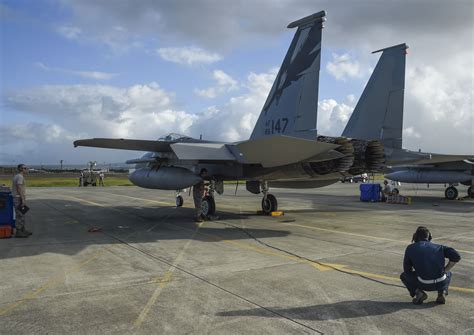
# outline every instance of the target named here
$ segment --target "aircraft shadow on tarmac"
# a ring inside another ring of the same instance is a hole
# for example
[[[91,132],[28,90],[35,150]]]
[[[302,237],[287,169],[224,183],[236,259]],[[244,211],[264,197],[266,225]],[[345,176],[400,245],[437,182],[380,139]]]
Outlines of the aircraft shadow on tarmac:
[[[64,200],[29,200],[31,210],[27,218],[27,228],[32,230],[34,235],[26,239],[12,239],[0,241],[0,259],[31,256],[46,253],[55,253],[69,255],[74,255],[91,245],[112,244],[123,243],[119,240],[129,243],[147,243],[168,240],[182,240],[191,239],[203,242],[217,242],[225,240],[251,240],[250,236],[240,229],[228,224],[241,225],[241,221],[250,217],[246,215],[238,215],[222,211],[218,212],[219,220],[204,223],[195,234],[198,225],[193,222],[194,209],[190,208],[160,207],[145,207],[141,208],[124,206],[102,207]],[[246,228],[246,232],[257,238],[287,237],[292,232],[286,230]],[[90,228],[98,229],[98,232],[89,232]]]
[[[267,308],[278,313],[295,319],[319,321],[325,321],[365,317],[390,314],[402,310],[425,309],[437,306],[434,302],[420,305],[415,305],[408,301],[404,302],[360,300],[353,300],[327,304],[291,308],[269,307]],[[246,316],[269,317],[280,317],[260,307],[255,309],[241,310],[222,312],[215,314],[218,316]]]

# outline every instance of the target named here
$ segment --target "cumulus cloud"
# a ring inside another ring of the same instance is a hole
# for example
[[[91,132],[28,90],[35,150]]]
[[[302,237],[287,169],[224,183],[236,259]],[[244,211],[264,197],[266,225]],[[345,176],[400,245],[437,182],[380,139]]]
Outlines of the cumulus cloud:
[[[179,48],[161,48],[157,49],[158,55],[163,59],[167,61],[172,62],[179,64],[189,65],[200,64],[210,64],[218,61],[222,59],[220,55],[216,53],[209,52],[200,48],[194,47],[183,47]]]
[[[72,138],[63,128],[55,124],[47,125],[34,122],[23,124],[4,125],[0,126],[0,139],[3,144],[10,144],[16,142],[17,140],[24,141],[31,141],[33,142],[40,138],[47,143],[51,143],[65,140],[71,140]]]
[[[7,95],[5,103],[8,108],[20,111],[45,120],[55,120],[41,124],[36,123],[16,124],[4,126],[0,129],[2,134],[1,142],[6,145],[0,151],[11,154],[16,150],[23,153],[29,152],[29,158],[34,152],[45,153],[45,148],[54,148],[58,155],[71,158],[80,153],[78,148],[73,152],[72,145],[73,140],[81,138],[98,137],[155,139],[168,132],[189,133],[189,129],[199,116],[177,109],[174,105],[174,93],[163,90],[158,84],[153,82],[148,84],[131,86],[126,88],[102,85],[47,85],[19,91]],[[125,160],[127,156],[116,151],[112,154],[106,150],[99,153],[100,160],[108,157],[109,161]],[[86,154],[81,150],[81,158]],[[134,154],[127,153],[128,157]]]
[[[404,146],[413,149],[421,148],[423,150],[444,153],[461,153],[472,154],[474,150],[474,118],[472,113],[473,95],[472,78],[468,75],[460,75],[456,72],[461,72],[468,68],[472,68],[472,60],[470,66],[460,60],[453,60],[444,66],[450,70],[446,73],[438,68],[423,64],[418,64],[408,69],[405,93],[404,132]]]
[[[164,90],[156,83],[142,85],[135,85],[125,88],[101,85],[48,85],[20,91],[9,95],[6,102],[9,107],[35,115],[56,120],[66,129],[80,129],[92,136],[157,138],[161,132],[167,132],[169,128],[178,131],[186,131],[194,117],[173,107],[173,94]]]
[[[362,66],[358,61],[352,60],[351,56],[347,53],[340,55],[333,53],[332,56],[332,60],[327,63],[326,68],[329,73],[338,80],[346,81],[348,78],[361,77],[368,71],[364,70]]]
[[[236,80],[222,70],[213,70],[213,77],[216,82],[216,86],[205,89],[195,89],[195,94],[202,97],[209,98],[214,98],[220,94],[229,92],[234,91],[238,89],[238,84]]]
[[[54,67],[50,67],[41,62],[37,62],[35,65],[39,68],[46,71],[58,72],[59,73],[68,74],[85,78],[99,80],[108,80],[113,78],[117,76],[117,74],[115,73],[110,73],[98,71],[81,71],[71,70],[60,68]]]
[[[239,85],[244,89],[241,94],[231,97],[227,102],[219,106],[213,106],[200,115],[198,119],[194,122],[190,130],[193,135],[198,136],[202,133],[205,138],[232,142],[242,140],[249,138],[255,124],[278,71],[278,68],[273,68],[267,72],[261,73],[250,73],[244,82]]]
[[[338,102],[334,99],[324,99],[318,103],[318,122],[317,127],[319,135],[336,136],[340,136],[345,126],[346,125],[355,106],[355,99],[353,95],[348,95],[344,102]]]
[[[28,123],[2,126],[0,141],[6,145],[8,141],[16,145],[0,150],[5,153],[4,157],[12,157],[13,150],[27,154],[31,159],[35,158],[39,161],[39,153],[45,148],[55,148],[56,156],[72,157],[72,141],[79,138],[98,137],[155,139],[169,132],[176,132],[198,137],[202,134],[204,138],[228,141],[248,139],[276,75],[278,69],[273,69],[266,73],[250,73],[241,85],[244,92],[229,99],[227,103],[220,106],[212,106],[202,111],[192,113],[175,108],[173,93],[165,91],[156,83],[121,88],[103,85],[47,85],[8,94],[6,98],[6,105],[10,108],[39,117],[55,121],[49,124]],[[98,160],[124,160],[131,157],[130,153],[125,154],[116,152],[112,154],[106,150],[94,151],[86,149],[99,156]],[[226,87],[232,87],[239,84],[221,71],[216,71],[215,76],[217,82]],[[80,157],[86,160],[91,160],[81,151]],[[43,155],[43,160],[53,156]],[[81,149],[75,149],[74,156]]]

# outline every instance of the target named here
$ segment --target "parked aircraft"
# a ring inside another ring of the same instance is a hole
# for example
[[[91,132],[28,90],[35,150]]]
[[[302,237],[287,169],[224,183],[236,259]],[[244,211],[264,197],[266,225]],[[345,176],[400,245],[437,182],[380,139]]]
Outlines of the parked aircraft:
[[[387,172],[386,177],[394,181],[412,183],[437,184],[449,184],[444,193],[447,199],[454,199],[458,197],[458,191],[454,185],[460,183],[467,186],[471,185],[468,189],[468,195],[474,198],[474,192],[472,188],[474,177],[474,155],[449,155],[407,150],[402,148],[403,105],[404,101],[406,53],[407,44],[402,44],[391,47],[373,52],[383,52],[341,136],[370,140],[378,139],[383,144],[386,158]]]
[[[203,211],[205,215],[212,214],[215,210],[214,192],[223,193],[223,182],[227,180],[245,180],[247,190],[255,194],[263,193],[262,210],[267,213],[277,210],[278,206],[276,197],[269,193],[269,187],[304,188],[313,188],[325,186],[336,182],[345,175],[379,171],[384,167],[383,147],[378,140],[355,140],[317,136],[317,109],[322,30],[326,13],[322,11],[288,24],[288,28],[298,28],[249,140],[232,143],[226,143],[201,140],[175,134],[171,134],[156,141],[125,139],[107,139],[99,138],[74,141],[74,146],[82,146],[145,151],[150,151],[139,159],[133,159],[126,163],[136,164],[136,169],[129,177],[133,184],[144,188],[178,190],[176,201],[177,205],[182,205],[183,200],[178,191],[194,185],[202,180],[199,174],[202,168],[207,168],[210,181],[209,193],[203,200]]]

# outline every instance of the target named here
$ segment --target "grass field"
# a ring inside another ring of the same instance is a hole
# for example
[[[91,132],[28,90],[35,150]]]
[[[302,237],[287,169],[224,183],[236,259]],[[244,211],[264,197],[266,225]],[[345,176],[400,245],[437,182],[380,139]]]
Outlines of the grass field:
[[[31,175],[26,175],[26,183],[27,187],[78,187],[79,181],[78,177],[66,176],[49,175],[45,176]],[[129,178],[125,175],[120,175],[116,176],[106,176],[105,181],[105,187],[112,186],[130,186],[134,185],[127,179]],[[7,186],[11,187],[12,177],[3,175],[4,176],[0,176],[0,185],[4,184]],[[383,175],[375,175],[375,181],[378,182],[383,180]],[[224,184],[235,184],[235,181],[228,181]],[[245,181],[241,181],[240,184],[245,184]]]
[[[79,183],[78,177],[50,177],[26,176],[26,183],[27,187],[77,187]],[[131,186],[133,185],[126,176],[121,176],[117,177],[113,176],[105,177],[105,186]],[[4,184],[11,187],[12,182],[11,178],[0,177],[0,185]]]

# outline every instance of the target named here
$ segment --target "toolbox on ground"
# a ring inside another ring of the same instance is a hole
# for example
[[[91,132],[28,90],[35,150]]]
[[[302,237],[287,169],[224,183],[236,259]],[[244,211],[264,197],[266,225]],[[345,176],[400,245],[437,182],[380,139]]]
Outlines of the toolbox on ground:
[[[380,201],[381,192],[381,188],[380,184],[361,184],[360,187],[360,201],[371,202],[376,202]]]
[[[8,225],[14,228],[15,226],[15,219],[13,199],[12,195],[8,187],[0,186],[0,226]]]

